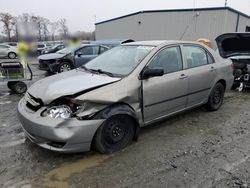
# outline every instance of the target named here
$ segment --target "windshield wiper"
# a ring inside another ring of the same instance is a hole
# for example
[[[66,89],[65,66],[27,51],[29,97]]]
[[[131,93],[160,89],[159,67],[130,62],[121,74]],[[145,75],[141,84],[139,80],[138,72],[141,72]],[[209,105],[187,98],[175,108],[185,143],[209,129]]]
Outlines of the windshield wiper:
[[[94,69],[87,69],[93,72],[95,72],[101,74],[105,74],[111,77],[114,77],[114,74],[106,71],[104,71],[101,69],[96,69],[98,70]],[[86,68],[85,66],[84,68]]]

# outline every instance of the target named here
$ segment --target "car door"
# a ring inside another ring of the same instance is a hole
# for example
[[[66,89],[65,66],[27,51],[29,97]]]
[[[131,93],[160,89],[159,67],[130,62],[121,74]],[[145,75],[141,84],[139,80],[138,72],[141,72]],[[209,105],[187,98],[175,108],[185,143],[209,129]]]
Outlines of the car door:
[[[93,59],[98,56],[99,48],[99,46],[86,46],[80,49],[75,52],[75,66],[77,67],[81,66],[85,64],[89,61]]]
[[[185,60],[187,65],[188,85],[188,100],[187,107],[190,107],[198,105],[202,103],[206,102],[207,99],[209,95],[211,89],[214,83],[216,76],[216,65],[213,58],[209,52],[202,47],[201,46],[185,45],[183,46],[184,58]]]
[[[164,75],[160,77],[152,77],[142,81],[143,104],[143,108],[144,120],[146,123],[151,121],[171,114],[178,111],[185,109],[187,101],[187,93],[188,81],[186,75],[186,70],[183,70],[183,63],[182,59],[181,50],[179,46],[172,46],[161,50],[161,51],[156,54],[146,68],[152,69],[157,68],[164,68]]]
[[[109,48],[105,46],[100,46],[99,49],[99,55],[107,51],[108,49],[109,51]]]
[[[7,56],[7,53],[8,47],[3,45],[0,45],[0,56],[2,57]]]

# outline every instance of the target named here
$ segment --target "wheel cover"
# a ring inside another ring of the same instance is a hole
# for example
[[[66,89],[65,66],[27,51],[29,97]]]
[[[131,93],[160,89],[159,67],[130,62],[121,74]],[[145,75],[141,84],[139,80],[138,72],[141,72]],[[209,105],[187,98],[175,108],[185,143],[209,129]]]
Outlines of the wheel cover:
[[[213,103],[215,104],[219,104],[221,102],[222,96],[222,92],[220,87],[217,87],[214,93],[213,98]]]
[[[15,58],[15,54],[14,53],[10,53],[9,56],[11,59]]]
[[[126,124],[125,122],[118,120],[113,120],[107,124],[107,128],[105,129],[104,136],[105,142],[111,145],[114,145],[120,142],[124,139],[125,136],[127,131]]]
[[[66,64],[64,64],[60,66],[60,72],[66,72],[70,70],[71,70],[71,69],[70,65]]]

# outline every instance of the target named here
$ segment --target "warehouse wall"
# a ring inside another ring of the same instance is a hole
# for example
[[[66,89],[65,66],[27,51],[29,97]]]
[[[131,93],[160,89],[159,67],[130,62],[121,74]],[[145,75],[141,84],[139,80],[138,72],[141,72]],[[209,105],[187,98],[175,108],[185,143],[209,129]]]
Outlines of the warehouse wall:
[[[250,26],[250,19],[249,19],[245,17],[241,16],[240,15],[239,20],[238,32],[245,32],[246,30],[246,26]]]
[[[219,35],[226,32],[235,32],[236,28],[237,18],[238,14],[227,10],[204,10],[195,12],[189,11],[168,12],[164,12],[142,13],[122,18],[108,22],[96,25],[96,39],[98,40],[103,39],[120,38],[131,38],[137,40],[180,40],[178,39],[187,40],[196,40],[200,38],[207,38],[214,42],[214,39]],[[241,31],[250,20],[244,17],[240,16],[239,23],[239,30]]]

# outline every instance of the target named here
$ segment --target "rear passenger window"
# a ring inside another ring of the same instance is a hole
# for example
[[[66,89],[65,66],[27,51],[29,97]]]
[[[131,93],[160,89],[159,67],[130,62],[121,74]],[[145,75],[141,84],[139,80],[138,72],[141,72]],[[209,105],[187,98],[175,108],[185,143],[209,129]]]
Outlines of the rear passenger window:
[[[171,48],[167,48],[161,51],[155,56],[151,62],[148,67],[153,69],[154,68],[160,68],[164,69],[164,73],[168,73],[175,72],[181,70],[182,70],[183,67],[181,54],[180,49],[179,47],[169,47]]]
[[[206,51],[199,47],[191,46],[185,46],[183,47],[185,56],[187,61],[187,67],[190,68],[196,67],[204,65],[206,65],[208,64],[207,53]]]
[[[100,49],[99,54],[101,54],[108,50],[109,49],[102,46],[100,46]]]
[[[215,63],[214,62],[214,60],[209,53],[207,53],[208,63],[209,64]]]

